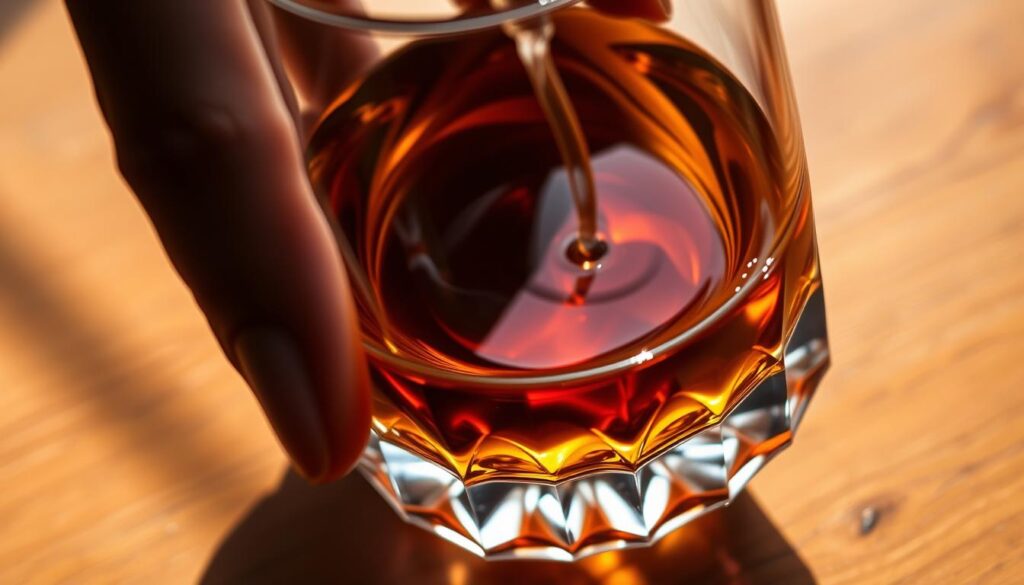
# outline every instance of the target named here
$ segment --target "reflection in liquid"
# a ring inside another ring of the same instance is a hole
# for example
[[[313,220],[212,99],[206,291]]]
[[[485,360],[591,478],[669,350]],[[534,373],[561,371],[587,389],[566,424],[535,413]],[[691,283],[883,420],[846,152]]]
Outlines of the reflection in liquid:
[[[654,548],[615,551],[591,557],[574,564],[527,561],[486,562],[422,530],[403,523],[387,505],[360,477],[351,476],[330,486],[313,487],[289,472],[275,492],[257,504],[223,541],[210,562],[202,581],[203,585],[278,583],[309,583],[455,585],[553,584],[566,585],[645,585],[706,584],[753,585],[761,583],[811,584],[815,581],[805,565],[748,494],[740,495],[730,507],[709,514],[668,535]]]

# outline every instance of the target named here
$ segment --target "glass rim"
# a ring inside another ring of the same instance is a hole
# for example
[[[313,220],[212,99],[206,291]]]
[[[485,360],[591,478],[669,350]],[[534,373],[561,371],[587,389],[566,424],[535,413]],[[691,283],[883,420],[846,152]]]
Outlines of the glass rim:
[[[407,18],[393,17],[377,18],[356,14],[321,0],[267,0],[272,4],[297,16],[323,24],[370,33],[410,36],[436,36],[465,33],[487,29],[509,22],[532,18],[551,11],[578,3],[583,0],[538,0],[522,6],[479,14],[465,15],[449,18]]]
[[[363,336],[362,347],[371,357],[394,369],[402,375],[410,375],[444,383],[470,385],[479,388],[499,389],[504,388],[520,388],[541,385],[556,385],[606,377],[641,365],[645,367],[661,361],[662,356],[674,349],[685,344],[710,328],[747,298],[758,286],[761,279],[746,279],[737,292],[702,319],[681,333],[653,347],[643,348],[640,354],[595,367],[575,369],[553,374],[533,374],[527,370],[507,375],[496,375],[492,372],[468,373],[445,370],[420,360],[410,359],[390,352],[381,344],[371,343]],[[764,260],[781,258],[797,224],[796,217],[810,196],[805,167],[800,172],[796,195],[787,208],[773,238],[758,255],[764,254]]]
[[[443,369],[425,361],[401,356],[388,350],[385,343],[374,342],[361,334],[363,348],[371,358],[400,374],[452,385],[470,385],[477,388],[494,390],[547,385],[558,385],[608,377],[639,366],[646,367],[662,361],[667,353],[685,344],[712,327],[751,295],[762,279],[745,279],[735,293],[696,323],[677,335],[653,347],[642,348],[640,354],[597,366],[577,369],[571,368],[555,373],[535,373],[523,369],[503,374],[498,368],[478,373],[469,373]],[[579,3],[585,0],[537,0],[532,4],[512,9],[452,19],[377,19],[348,14],[319,0],[267,0],[272,4],[299,16],[324,24],[374,33],[434,36],[476,31],[492,27],[505,22],[525,19]],[[810,194],[805,160],[797,171],[795,194],[782,211],[780,220],[772,236],[757,254],[757,258],[780,259],[792,238],[800,210],[807,205]]]

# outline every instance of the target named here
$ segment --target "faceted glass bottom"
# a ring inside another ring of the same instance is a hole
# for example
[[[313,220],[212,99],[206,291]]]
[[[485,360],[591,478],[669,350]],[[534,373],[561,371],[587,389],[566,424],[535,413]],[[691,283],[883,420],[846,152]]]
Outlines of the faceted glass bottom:
[[[448,471],[373,434],[360,464],[362,473],[406,521],[426,529],[478,555],[490,559],[525,558],[570,561],[608,550],[650,544],[691,520],[734,499],[765,464],[788,445],[829,362],[823,295],[820,287],[807,302],[784,350],[784,370],[764,380],[718,424],[690,437],[633,473],[618,471],[598,472],[555,484],[520,481],[487,481],[467,486]]]

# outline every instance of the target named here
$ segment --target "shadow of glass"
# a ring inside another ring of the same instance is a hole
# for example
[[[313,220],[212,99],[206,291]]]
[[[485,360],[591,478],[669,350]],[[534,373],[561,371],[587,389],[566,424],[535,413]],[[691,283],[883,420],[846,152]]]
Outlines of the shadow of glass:
[[[351,476],[330,486],[312,487],[289,471],[273,494],[258,502],[217,548],[201,581],[203,585],[279,583],[328,583],[445,585],[503,584],[618,585],[730,584],[735,585],[778,584],[803,585],[815,583],[811,572],[749,494],[742,494],[732,505],[707,515],[666,536],[656,547],[604,553],[572,564],[529,561],[485,562],[425,531],[405,524],[361,477]]]

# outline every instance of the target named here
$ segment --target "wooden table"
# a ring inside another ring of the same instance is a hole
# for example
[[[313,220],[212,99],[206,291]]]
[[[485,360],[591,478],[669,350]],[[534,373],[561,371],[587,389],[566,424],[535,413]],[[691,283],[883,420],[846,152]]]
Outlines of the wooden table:
[[[283,474],[286,462],[243,383],[222,358],[185,290],[172,272],[144,218],[114,171],[111,155],[68,24],[58,1],[10,1],[0,12],[0,423],[0,583],[92,583],[275,582],[373,582],[367,570],[417,583],[496,583],[527,575],[536,582],[623,584],[693,582],[866,584],[870,583],[1024,583],[1024,43],[1024,3],[1019,0],[781,0],[780,5],[809,148],[835,363],[811,409],[796,444],[753,482],[753,497],[680,533],[653,551],[606,555],[570,568],[482,566],[423,534],[399,528],[384,506],[356,481],[316,491]]]

